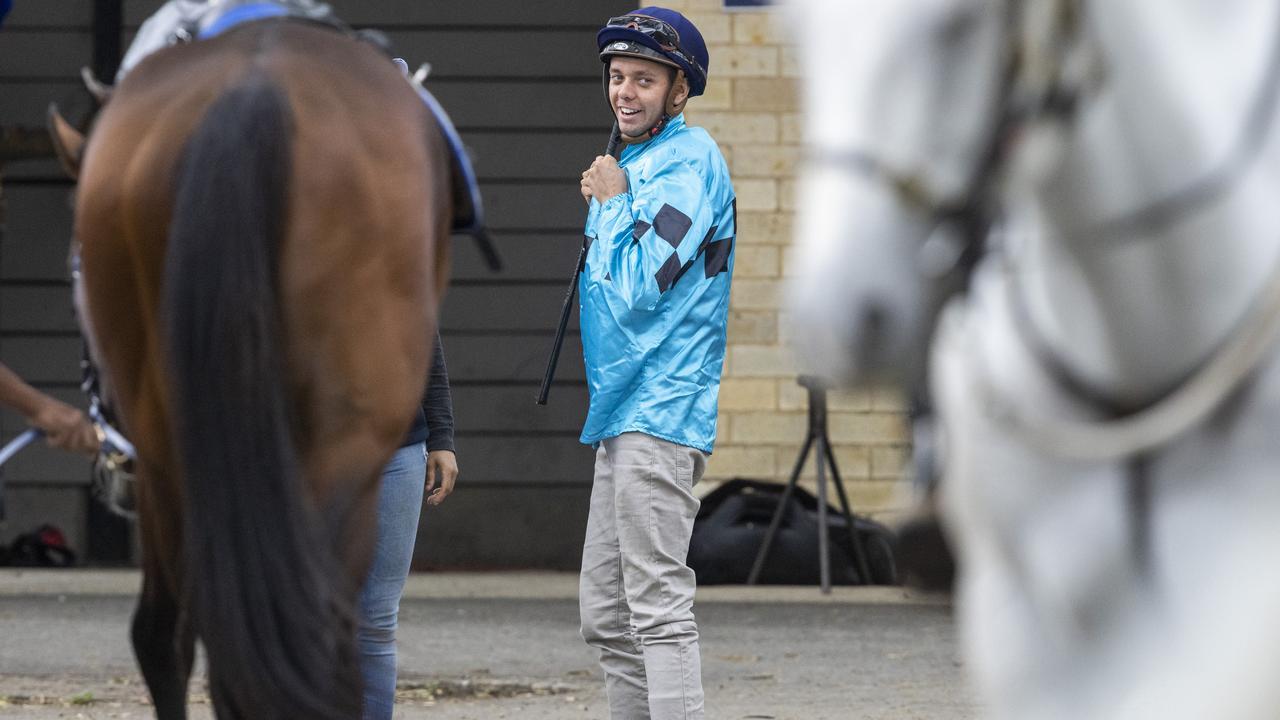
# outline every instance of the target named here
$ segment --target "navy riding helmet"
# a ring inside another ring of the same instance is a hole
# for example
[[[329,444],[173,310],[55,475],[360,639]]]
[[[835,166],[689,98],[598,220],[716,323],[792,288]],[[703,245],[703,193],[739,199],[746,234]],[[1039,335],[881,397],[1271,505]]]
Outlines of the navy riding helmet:
[[[596,34],[601,61],[607,62],[610,56],[621,55],[643,58],[675,67],[683,71],[689,83],[691,96],[701,95],[705,89],[709,56],[703,37],[694,24],[677,11],[651,5],[612,19]]]

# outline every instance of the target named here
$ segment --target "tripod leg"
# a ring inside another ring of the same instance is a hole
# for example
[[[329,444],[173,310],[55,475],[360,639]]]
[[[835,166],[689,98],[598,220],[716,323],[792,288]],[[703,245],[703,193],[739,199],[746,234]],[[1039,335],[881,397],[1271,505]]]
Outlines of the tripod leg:
[[[848,530],[850,549],[854,557],[862,585],[871,584],[872,578],[870,570],[868,557],[864,543],[857,532],[850,504],[832,451],[829,443],[824,443],[825,455],[832,471],[833,479],[846,521]]]
[[[806,440],[799,454],[789,481],[777,508],[774,513],[769,527],[758,552],[747,580],[748,585],[756,584],[767,558],[783,515],[787,508],[806,458],[814,439],[814,435],[809,435]]]
[[[818,507],[817,511],[820,576],[821,592],[828,595],[831,590],[829,541],[827,510],[827,488],[824,459],[829,449],[825,437],[820,434],[817,439],[818,447],[815,460],[816,482],[818,493]]]

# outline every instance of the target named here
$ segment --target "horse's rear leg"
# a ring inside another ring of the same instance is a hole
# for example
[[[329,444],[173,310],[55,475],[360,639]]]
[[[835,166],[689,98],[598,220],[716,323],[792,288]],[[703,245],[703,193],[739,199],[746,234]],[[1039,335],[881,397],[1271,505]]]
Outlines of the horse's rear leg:
[[[194,659],[194,637],[189,624],[180,614],[177,600],[154,571],[147,571],[144,576],[143,588],[133,618],[131,632],[135,655],[153,700],[157,718],[161,720],[184,720],[186,716],[186,700],[189,679]]]

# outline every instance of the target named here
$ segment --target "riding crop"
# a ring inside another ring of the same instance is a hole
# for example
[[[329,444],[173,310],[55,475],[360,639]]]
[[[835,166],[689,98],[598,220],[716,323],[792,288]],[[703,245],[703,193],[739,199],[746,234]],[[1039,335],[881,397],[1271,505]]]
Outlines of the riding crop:
[[[537,405],[546,405],[551,384],[554,376],[576,293],[580,274],[584,267],[587,243],[584,236],[566,294],[542,383],[536,401]],[[617,122],[615,120],[604,154],[616,158],[619,150],[621,136]]]

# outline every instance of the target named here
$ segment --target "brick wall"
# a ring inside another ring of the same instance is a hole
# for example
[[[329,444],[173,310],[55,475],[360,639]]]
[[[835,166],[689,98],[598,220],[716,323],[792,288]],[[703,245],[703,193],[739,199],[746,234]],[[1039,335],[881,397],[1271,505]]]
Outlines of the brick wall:
[[[689,124],[705,127],[718,142],[729,164],[738,198],[738,230],[727,357],[721,393],[717,447],[707,469],[707,483],[739,476],[787,481],[806,431],[806,392],[796,384],[796,367],[788,342],[788,322],[781,302],[791,265],[788,259],[794,213],[794,172],[800,149],[797,65],[793,46],[776,9],[724,11],[721,0],[668,0],[662,4],[684,13],[703,32],[711,58],[708,87],[704,96],[692,100],[686,113]],[[872,389],[835,393],[830,398],[830,433],[838,465],[856,512],[884,516],[906,510],[900,472],[909,449],[903,402],[895,392]],[[802,475],[802,483],[813,489],[812,455]]]

